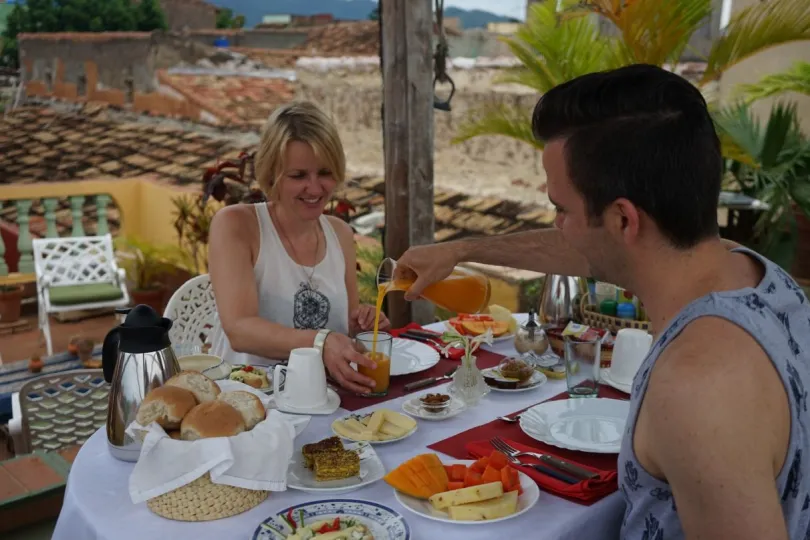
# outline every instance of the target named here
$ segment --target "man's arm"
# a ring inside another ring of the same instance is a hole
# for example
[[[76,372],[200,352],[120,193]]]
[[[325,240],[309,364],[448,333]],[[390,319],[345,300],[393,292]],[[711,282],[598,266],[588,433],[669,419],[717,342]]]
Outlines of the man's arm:
[[[405,297],[411,300],[417,298],[425,287],[447,277],[459,262],[472,262],[512,267],[544,273],[577,276],[588,276],[590,272],[588,261],[567,243],[558,229],[550,228],[505,235],[476,238],[410,248],[398,261],[399,265],[411,269],[419,276]]]
[[[747,332],[725,320],[713,317],[696,320],[664,352],[653,370],[636,427],[634,446],[638,458],[649,472],[665,478],[672,488],[678,514],[687,540],[730,538],[738,540],[787,540],[788,536],[775,480],[785,460],[790,428],[790,411],[784,386],[766,354]]]

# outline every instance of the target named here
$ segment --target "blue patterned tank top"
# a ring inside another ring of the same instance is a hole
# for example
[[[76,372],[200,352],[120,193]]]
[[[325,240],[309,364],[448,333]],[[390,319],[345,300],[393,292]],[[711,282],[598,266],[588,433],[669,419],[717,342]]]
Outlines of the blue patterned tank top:
[[[790,276],[775,264],[750,250],[739,248],[737,252],[743,252],[760,260],[765,267],[765,275],[757,287],[711,294],[696,300],[679,313],[660,335],[640,368],[633,382],[630,411],[619,457],[619,485],[626,504],[621,537],[627,540],[676,540],[685,538],[670,486],[649,474],[637,461],[632,442],[638,411],[648,385],[648,376],[661,352],[691,321],[704,316],[721,317],[741,327],[757,340],[769,356],[779,375],[788,395],[791,414],[789,446],[785,463],[776,480],[783,513],[791,540],[803,540],[810,537],[810,420],[807,411],[807,391],[804,383],[810,380],[810,303],[802,290]]]

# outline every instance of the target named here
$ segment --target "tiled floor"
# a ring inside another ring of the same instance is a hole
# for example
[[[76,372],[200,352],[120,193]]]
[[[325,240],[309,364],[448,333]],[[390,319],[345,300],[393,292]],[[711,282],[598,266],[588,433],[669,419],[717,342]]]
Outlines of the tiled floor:
[[[51,330],[54,352],[66,352],[68,343],[73,336],[80,334],[94,340],[97,344],[101,344],[108,331],[117,324],[115,316],[111,314],[71,323],[61,323],[51,318]],[[0,350],[2,354],[2,363],[6,364],[17,361],[29,359],[32,355],[39,354],[44,357],[46,353],[44,345],[40,343],[41,335],[38,329],[36,316],[26,317],[30,321],[32,329],[26,332],[7,335],[0,335]]]

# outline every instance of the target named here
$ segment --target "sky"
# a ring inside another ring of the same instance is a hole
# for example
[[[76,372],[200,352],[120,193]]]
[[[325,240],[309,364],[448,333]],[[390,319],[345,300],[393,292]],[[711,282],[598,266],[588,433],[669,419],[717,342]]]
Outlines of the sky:
[[[526,0],[445,0],[445,7],[456,7],[466,9],[479,9],[489,11],[501,15],[518,18],[522,20],[525,18]]]

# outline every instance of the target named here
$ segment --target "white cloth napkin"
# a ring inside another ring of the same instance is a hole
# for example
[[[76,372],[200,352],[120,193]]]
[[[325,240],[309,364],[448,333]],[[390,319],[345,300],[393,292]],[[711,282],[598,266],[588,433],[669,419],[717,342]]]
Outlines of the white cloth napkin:
[[[306,426],[311,417],[305,416],[286,415],[276,410],[268,410],[266,419],[258,424],[251,430],[233,437],[204,439],[196,441],[181,441],[170,438],[156,422],[145,427],[133,422],[126,431],[134,437],[140,438],[145,434],[139,459],[130,477],[129,490],[131,500],[136,504],[169,492],[193,481],[210,471],[212,483],[258,490],[277,491],[286,491],[287,469],[293,453],[294,439]],[[249,391],[261,399],[266,408],[273,399],[240,382],[226,380],[217,382],[222,391],[242,390]]]

